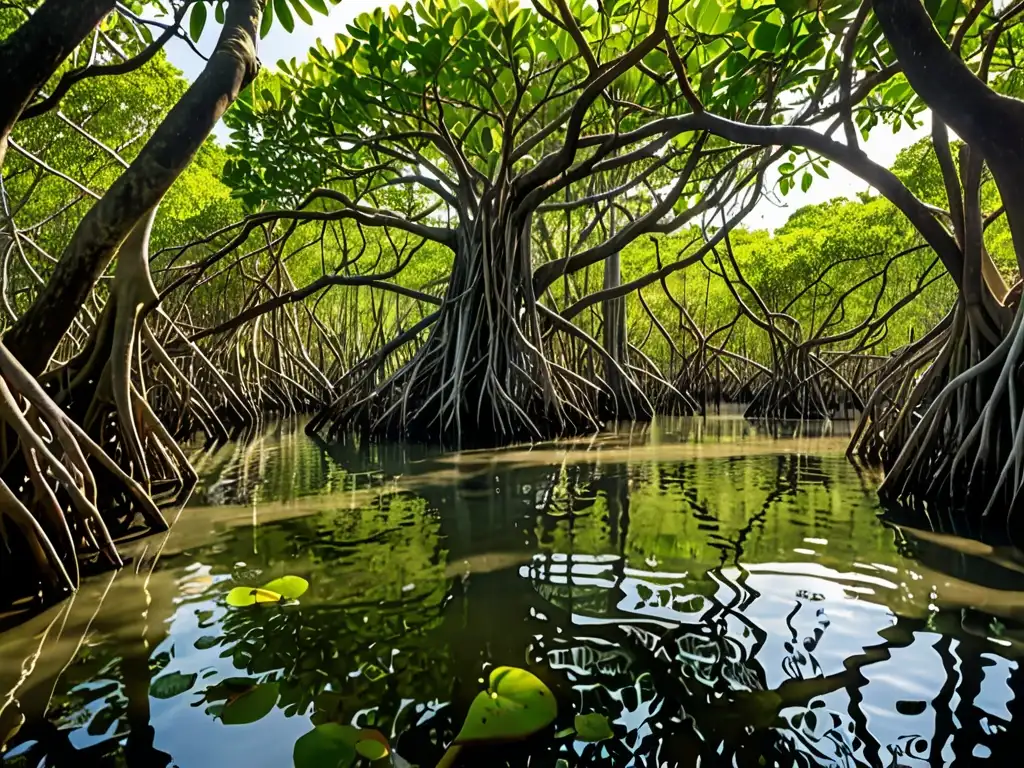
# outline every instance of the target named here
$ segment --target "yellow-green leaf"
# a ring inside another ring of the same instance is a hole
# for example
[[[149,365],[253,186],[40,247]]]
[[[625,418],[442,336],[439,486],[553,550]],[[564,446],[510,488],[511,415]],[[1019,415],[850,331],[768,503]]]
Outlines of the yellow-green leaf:
[[[518,668],[498,667],[491,672],[488,691],[481,692],[472,703],[464,724],[455,740],[456,744],[479,742],[498,742],[519,740],[538,732],[552,723],[557,715],[557,704],[552,693],[541,680],[529,672]]]
[[[264,591],[277,593],[285,599],[295,599],[299,597],[307,591],[309,587],[308,581],[301,577],[288,575],[274,580],[264,585],[260,589]]]
[[[591,713],[575,716],[574,723],[579,740],[586,742],[597,742],[613,738],[614,734],[607,717],[599,713]]]
[[[708,35],[720,35],[728,30],[732,20],[733,14],[731,10],[724,9],[718,0],[700,0],[700,2],[688,6],[688,19],[695,29],[700,33]]]
[[[389,753],[387,746],[379,741],[371,739],[364,739],[356,743],[355,749],[358,755],[369,760],[374,761],[386,757]]]
[[[245,607],[257,604],[275,603],[280,602],[283,598],[281,594],[264,589],[249,587],[235,587],[227,595],[226,601],[229,606],[236,607]]]

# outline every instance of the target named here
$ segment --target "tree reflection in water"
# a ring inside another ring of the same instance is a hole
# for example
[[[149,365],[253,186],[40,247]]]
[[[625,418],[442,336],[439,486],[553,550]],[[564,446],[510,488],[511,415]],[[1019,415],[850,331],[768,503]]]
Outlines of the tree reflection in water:
[[[989,757],[995,765],[1016,757],[1009,728],[1022,696],[1017,654],[1024,606],[1024,563],[1015,551],[908,526],[881,524],[870,484],[836,452],[843,442],[722,418],[527,450],[444,454],[399,445],[313,445],[298,433],[281,429],[207,455],[205,485],[165,541],[140,543],[133,569],[88,584],[74,600],[0,637],[0,740],[8,733],[4,765],[289,765],[292,743],[315,723],[333,720],[377,728],[415,765],[435,765],[492,663],[525,666],[548,682],[562,703],[560,719],[548,733],[517,746],[468,752],[467,764],[551,766],[776,765],[934,765]],[[312,585],[296,606],[227,611],[221,601],[229,588],[285,574],[303,575]],[[253,725],[225,726],[217,720],[227,678],[278,684],[275,710]],[[614,724],[616,739],[591,746],[551,735],[572,722],[573,712],[604,712]]]

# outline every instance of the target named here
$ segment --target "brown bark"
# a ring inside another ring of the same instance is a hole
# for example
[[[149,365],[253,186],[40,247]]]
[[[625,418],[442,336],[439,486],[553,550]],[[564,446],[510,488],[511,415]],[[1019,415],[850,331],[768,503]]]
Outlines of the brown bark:
[[[8,137],[25,107],[53,75],[66,58],[114,7],[116,0],[46,0],[31,17],[14,31],[0,46],[0,81],[3,85],[3,93],[0,97],[0,168],[3,163]]]
[[[146,213],[154,207],[190,162],[225,111],[257,73],[258,63],[256,56],[257,31],[266,0],[230,0],[221,37],[204,70],[163,121],[129,168],[121,175],[82,220],[45,287],[22,318],[7,333],[3,342],[32,374],[41,373],[96,283],[129,233]]]

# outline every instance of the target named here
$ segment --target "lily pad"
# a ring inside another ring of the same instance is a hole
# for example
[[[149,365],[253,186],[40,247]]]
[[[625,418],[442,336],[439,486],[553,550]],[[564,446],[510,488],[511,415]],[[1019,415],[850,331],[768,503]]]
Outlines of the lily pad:
[[[257,685],[234,698],[229,699],[225,705],[221,715],[222,722],[227,725],[242,725],[255,722],[266,716],[273,708],[277,702],[279,694],[279,687],[277,683],[265,683]]]
[[[590,713],[583,715],[576,715],[574,721],[576,731],[579,740],[585,742],[598,742],[613,738],[614,734],[607,717],[599,713]]]
[[[309,587],[308,581],[301,577],[288,575],[273,580],[262,587],[261,590],[276,593],[286,599],[296,599],[306,592]]]
[[[526,738],[551,724],[557,716],[557,704],[551,691],[541,680],[529,672],[518,668],[498,667],[491,672],[488,691],[481,692],[472,703],[464,724],[455,740],[455,744],[514,741]]]
[[[175,672],[162,675],[153,680],[150,687],[150,695],[158,699],[168,699],[186,692],[194,686],[198,678],[197,674],[184,674]]]
[[[274,603],[282,602],[283,597],[281,594],[264,589],[249,587],[235,587],[228,594],[226,600],[228,605],[232,607],[245,607],[257,604]]]
[[[324,723],[305,734],[296,741],[293,751],[294,768],[349,768],[355,761],[357,757],[356,745],[361,738],[359,729],[352,726],[345,726],[334,723]]]

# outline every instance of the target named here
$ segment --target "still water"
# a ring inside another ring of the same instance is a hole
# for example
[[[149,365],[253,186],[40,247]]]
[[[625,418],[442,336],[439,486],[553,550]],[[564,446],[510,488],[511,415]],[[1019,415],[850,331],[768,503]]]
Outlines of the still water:
[[[333,720],[378,729],[409,764],[434,768],[493,664],[529,668],[552,688],[559,702],[560,720],[542,735],[519,745],[463,752],[461,766],[923,765],[1019,763],[1019,744],[1010,725],[1024,698],[1019,660],[1024,650],[1024,561],[1015,550],[893,523],[882,515],[873,491],[878,477],[853,466],[843,456],[848,425],[760,428],[738,418],[720,417],[621,429],[590,439],[499,451],[444,454],[409,445],[315,444],[295,425],[277,425],[250,441],[193,453],[202,483],[169,534],[134,543],[128,569],[92,578],[72,600],[0,636],[0,738],[5,766],[145,766],[290,768],[294,743],[316,723]],[[304,576],[312,586],[295,605],[230,609],[223,598],[234,585],[257,585],[286,574]],[[277,686],[272,710],[254,724],[226,725],[220,718],[230,677]],[[616,738],[589,746],[555,734],[578,713],[607,714]]]

